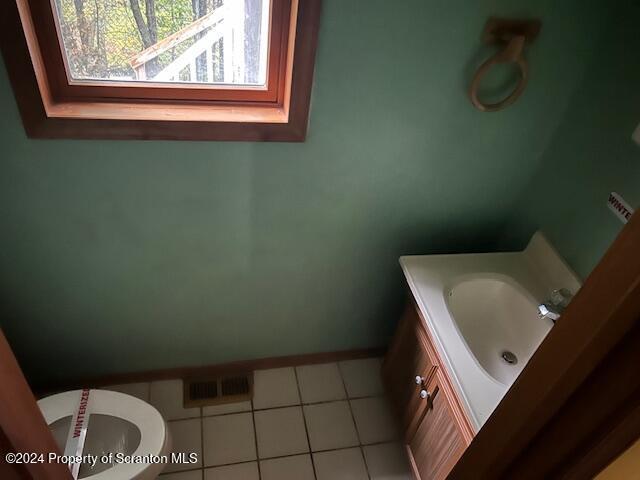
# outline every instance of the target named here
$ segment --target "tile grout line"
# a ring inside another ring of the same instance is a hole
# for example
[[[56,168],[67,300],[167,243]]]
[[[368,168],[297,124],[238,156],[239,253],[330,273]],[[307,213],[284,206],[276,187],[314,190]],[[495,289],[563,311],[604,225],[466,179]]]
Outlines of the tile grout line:
[[[256,460],[248,460],[244,461],[238,462],[219,464],[207,467],[205,469],[219,468],[239,465],[243,465],[253,463],[258,461]],[[305,452],[303,453],[293,454],[289,455],[285,455],[263,458],[262,460],[266,461],[283,459],[288,458],[301,457],[306,456],[312,454],[309,452]],[[314,453],[323,453],[357,449],[359,446],[353,446],[349,447],[343,447],[332,449],[320,450]],[[202,468],[194,468],[196,469],[183,470],[172,472],[163,473],[162,475],[177,473],[190,472],[198,470],[202,470]],[[391,443],[393,442],[385,442],[382,444]],[[374,445],[379,445],[377,444],[371,444]]]
[[[218,464],[207,467],[206,469],[214,469],[239,465],[244,465],[253,463],[257,463],[257,460],[246,460],[244,461]]]
[[[353,397],[349,397],[339,398],[328,400],[309,402],[303,402],[292,404],[271,407],[259,408],[254,411],[260,411],[278,409],[282,408],[293,407],[303,405],[319,405],[323,404],[330,403],[347,400],[349,398],[353,400],[357,400],[383,397],[384,395],[382,392],[381,394],[369,395]],[[208,415],[209,416],[213,416],[226,415],[234,412],[229,413],[224,413],[220,414]]]
[[[371,475],[369,471],[369,469],[364,452],[364,448],[361,444],[359,448],[363,460],[364,466],[365,464],[365,469],[368,479],[371,479]]]
[[[195,420],[205,418],[210,418],[208,417],[203,417],[197,416],[195,417],[179,418],[177,419],[165,420],[167,424],[168,423],[183,422],[191,420]]]
[[[354,445],[350,446],[325,449],[317,450],[312,453],[327,453],[345,450],[357,449],[361,445]],[[284,455],[266,458],[263,460],[268,460],[285,458],[290,457],[300,456],[309,454],[309,452],[305,453]],[[383,445],[389,443],[394,443],[392,442],[382,442],[380,443],[364,445],[365,446],[370,446]]]
[[[349,398],[349,394],[347,390],[346,382],[339,362],[337,362],[338,368],[343,384],[347,398],[347,402],[352,421],[355,429],[358,440],[358,447],[362,457],[365,468],[366,474],[368,479],[371,480],[371,477],[364,453],[364,451],[361,436],[356,423],[351,403],[351,399]]]
[[[287,408],[298,407],[321,405],[351,400],[356,400],[378,398],[384,398],[384,395],[380,394],[381,395],[371,395],[348,398],[348,397],[337,399],[303,403],[298,403],[280,406],[255,409],[249,409],[215,414],[203,415],[203,418],[208,418],[226,416],[235,415],[243,413],[249,413],[252,411],[258,412],[276,410]],[[186,420],[192,418],[198,418],[196,417],[190,417],[190,418],[167,420],[168,421],[173,421]]]
[[[300,407],[302,412],[304,428],[305,428],[305,433],[309,450],[309,457],[311,462],[313,473],[314,479],[317,480],[317,474],[309,435],[306,417],[300,386],[297,369],[297,367],[294,367],[294,374],[298,393],[300,402]]]
[[[161,480],[163,479],[161,478],[168,475],[172,475],[185,473],[189,473],[197,471],[203,471],[202,467],[198,467],[194,468],[190,468],[183,470],[170,471],[168,472],[163,470],[159,475],[157,478]],[[87,477],[85,478],[89,478],[91,477]]]
[[[351,404],[351,400],[349,397],[348,392],[346,386],[346,382],[343,375],[339,363],[338,367],[342,382],[347,396],[346,400],[349,410],[358,441],[358,446],[362,445],[362,442],[359,430],[355,421],[355,418]]]
[[[256,460],[258,475],[259,480],[262,480],[261,468],[260,461],[260,457],[257,436],[257,431],[255,419],[255,415],[254,404],[253,399],[251,399],[251,412],[252,420],[254,435],[254,441],[256,452]]]
[[[310,452],[303,452],[294,454],[284,455],[262,458],[263,461],[277,460],[287,458],[300,457],[310,455]],[[212,465],[205,468],[205,469],[224,467],[247,464],[256,462],[258,460],[246,460],[244,461],[227,463]],[[351,446],[347,447],[342,447],[330,449],[318,450],[312,453],[327,453],[345,450],[351,450],[359,448],[359,446]],[[198,468],[195,468],[173,472],[166,472],[161,475],[176,473],[181,473],[187,471],[191,471],[202,470],[202,467]],[[396,442],[379,442],[381,443],[376,443],[364,445],[365,446],[372,446],[392,444]]]

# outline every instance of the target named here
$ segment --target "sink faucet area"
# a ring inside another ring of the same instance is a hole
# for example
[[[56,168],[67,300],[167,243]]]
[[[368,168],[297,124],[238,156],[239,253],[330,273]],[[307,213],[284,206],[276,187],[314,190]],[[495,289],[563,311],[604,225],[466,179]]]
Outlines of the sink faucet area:
[[[487,419],[530,359],[581,285],[580,279],[567,265],[543,235],[538,231],[523,251],[501,253],[406,256],[399,258],[402,268],[426,328],[433,339],[436,349],[452,378],[452,382],[477,432]]]
[[[546,302],[539,305],[538,308],[538,314],[540,318],[546,318],[551,320],[555,323],[559,319],[561,314],[571,300],[572,294],[566,289],[553,290],[551,299]]]

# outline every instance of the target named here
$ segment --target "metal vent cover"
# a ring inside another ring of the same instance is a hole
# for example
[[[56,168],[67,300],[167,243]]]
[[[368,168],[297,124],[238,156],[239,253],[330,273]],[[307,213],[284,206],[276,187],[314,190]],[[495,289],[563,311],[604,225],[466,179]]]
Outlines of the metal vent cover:
[[[251,400],[253,395],[253,373],[241,374],[183,379],[184,389],[184,408],[217,405]]]
[[[236,395],[246,395],[250,393],[250,384],[248,376],[244,375],[242,376],[237,376],[226,378],[221,379],[221,390],[223,396]]]
[[[202,381],[190,382],[189,387],[189,398],[192,400],[197,400],[214,399],[218,397],[218,383],[216,379],[208,381]]]

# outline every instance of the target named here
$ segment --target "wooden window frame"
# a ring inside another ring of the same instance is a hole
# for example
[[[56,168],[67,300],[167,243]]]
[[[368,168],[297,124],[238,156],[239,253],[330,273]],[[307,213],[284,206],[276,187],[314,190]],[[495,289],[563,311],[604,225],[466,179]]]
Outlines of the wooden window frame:
[[[51,0],[9,0],[3,7],[0,22],[1,48],[26,132],[30,138],[133,139],[259,141],[304,141],[306,135],[318,32],[321,0],[272,0],[267,78],[266,87],[203,86],[196,84],[171,84],[120,82],[76,81],[69,79]]]

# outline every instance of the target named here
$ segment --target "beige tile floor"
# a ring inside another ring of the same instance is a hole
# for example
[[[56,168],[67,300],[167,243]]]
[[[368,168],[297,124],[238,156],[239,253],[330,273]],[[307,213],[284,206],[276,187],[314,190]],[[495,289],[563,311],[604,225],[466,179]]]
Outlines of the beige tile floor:
[[[175,452],[198,453],[198,464],[168,465],[159,480],[410,480],[411,475],[399,438],[399,431],[384,397],[380,377],[381,358],[371,358],[334,363],[255,371],[253,401],[212,407],[184,409],[182,405],[182,381],[174,380],[106,387],[136,396],[154,405],[168,422]]]

